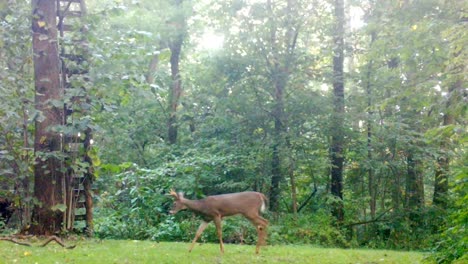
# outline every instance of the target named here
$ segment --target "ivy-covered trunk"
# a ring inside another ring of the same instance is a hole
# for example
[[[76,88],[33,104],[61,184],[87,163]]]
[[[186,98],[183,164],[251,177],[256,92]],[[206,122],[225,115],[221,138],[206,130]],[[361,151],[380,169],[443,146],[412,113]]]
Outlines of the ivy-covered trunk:
[[[63,202],[62,191],[63,170],[60,156],[62,144],[62,139],[56,128],[63,123],[63,103],[61,103],[63,92],[60,82],[59,58],[58,53],[56,18],[56,1],[48,1],[32,0],[32,6],[33,18],[32,22],[35,84],[35,105],[37,112],[35,120],[35,132],[34,149],[36,157],[34,168],[34,195],[36,202],[33,209],[31,226],[29,232],[38,235],[51,235],[57,233],[62,228],[63,216],[61,211]]]

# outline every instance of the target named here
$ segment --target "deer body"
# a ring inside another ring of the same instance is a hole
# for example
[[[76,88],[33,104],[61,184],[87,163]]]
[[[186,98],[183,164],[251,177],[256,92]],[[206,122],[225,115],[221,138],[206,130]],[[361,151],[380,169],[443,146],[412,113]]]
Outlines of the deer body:
[[[195,237],[192,242],[189,252],[192,250],[196,242],[207,226],[209,222],[214,221],[220,243],[220,249],[223,254],[224,250],[224,247],[222,239],[222,227],[221,222],[223,217],[225,217],[240,214],[247,218],[256,228],[258,233],[258,239],[256,249],[256,253],[259,253],[260,245],[264,244],[266,239],[266,229],[268,224],[267,220],[260,216],[260,211],[264,211],[266,198],[262,193],[254,192],[243,192],[209,196],[200,200],[191,200],[184,198],[183,193],[177,193],[171,189],[170,195],[175,198],[173,208],[169,213],[174,214],[183,209],[188,209],[200,215],[203,220],[196,233]]]

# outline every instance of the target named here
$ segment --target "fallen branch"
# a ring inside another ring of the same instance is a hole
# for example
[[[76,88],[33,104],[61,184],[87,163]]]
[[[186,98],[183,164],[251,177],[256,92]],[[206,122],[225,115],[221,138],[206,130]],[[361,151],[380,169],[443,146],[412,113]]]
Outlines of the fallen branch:
[[[52,241],[54,241],[61,246],[67,249],[72,249],[76,247],[76,245],[68,246],[66,246],[64,242],[58,237],[56,236],[50,236],[45,242],[40,245],[40,247],[44,247]],[[25,242],[19,241],[12,237],[0,237],[0,241],[8,241],[17,244],[30,247],[32,246],[32,244]]]
[[[0,240],[3,241],[7,241],[17,244],[30,247],[31,246],[32,246],[31,244],[24,242],[22,242],[18,241],[11,237],[0,237]]]
[[[315,195],[317,191],[317,187],[315,183],[314,184],[314,189],[310,195],[308,197],[299,207],[297,211],[299,213],[309,202]]]
[[[393,209],[393,207],[388,209],[375,218],[370,220],[353,223],[345,225],[347,227],[351,227],[353,226],[366,224],[378,222],[387,222],[391,220],[387,219],[379,219],[381,218],[387,213]]]
[[[68,246],[65,245],[61,239],[55,236],[52,236],[44,242],[41,246],[42,247],[44,247],[52,241],[54,241],[63,247],[68,249],[72,249],[76,247],[76,245]]]

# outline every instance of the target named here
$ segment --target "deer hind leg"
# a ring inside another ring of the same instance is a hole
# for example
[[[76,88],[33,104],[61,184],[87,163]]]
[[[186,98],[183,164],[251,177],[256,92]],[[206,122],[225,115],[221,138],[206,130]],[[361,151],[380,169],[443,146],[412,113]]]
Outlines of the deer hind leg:
[[[267,232],[268,220],[267,220],[260,216],[255,216],[257,217],[249,217],[249,219],[256,228],[257,229],[258,237],[256,248],[256,254],[258,254],[260,250],[260,246],[265,245],[266,245]]]
[[[197,231],[195,236],[189,249],[189,252],[191,252],[194,246],[198,239],[206,228],[209,223],[210,222],[202,221]]]
[[[222,230],[221,217],[217,217],[213,219],[216,227],[218,238],[219,238],[220,248],[221,253],[224,253],[224,248],[222,236]]]

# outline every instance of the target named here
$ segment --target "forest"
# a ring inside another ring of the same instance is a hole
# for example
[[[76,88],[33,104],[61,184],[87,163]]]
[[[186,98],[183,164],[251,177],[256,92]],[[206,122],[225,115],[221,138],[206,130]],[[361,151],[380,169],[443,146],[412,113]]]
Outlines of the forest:
[[[198,1],[178,0],[0,0],[0,235],[77,236],[107,239],[191,242],[200,219],[188,210],[172,216],[169,212],[175,198],[169,195],[173,189],[194,200],[214,195],[250,191],[264,193],[268,210],[262,216],[269,220],[267,245],[315,245],[325,247],[405,250],[429,252],[426,261],[433,263],[467,262],[468,184],[467,120],[468,2],[455,0],[202,0]],[[224,243],[256,245],[256,228],[243,218],[234,217],[223,220]],[[218,243],[215,228],[210,225],[199,241]]]

